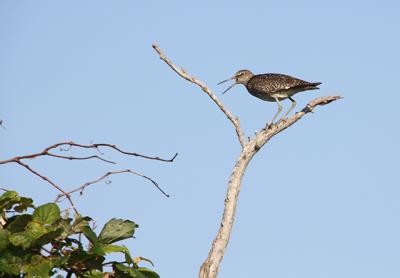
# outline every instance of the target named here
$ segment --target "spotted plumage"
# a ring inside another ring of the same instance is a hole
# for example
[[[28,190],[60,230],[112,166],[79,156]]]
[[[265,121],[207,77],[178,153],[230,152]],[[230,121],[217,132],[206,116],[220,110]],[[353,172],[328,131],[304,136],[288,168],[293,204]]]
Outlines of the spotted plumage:
[[[278,106],[278,110],[271,121],[272,124],[283,108],[279,101],[289,98],[291,100],[292,104],[290,108],[284,116],[284,119],[295,106],[297,104],[292,97],[295,94],[303,91],[319,89],[317,86],[321,84],[320,82],[308,82],[288,75],[272,73],[254,75],[250,70],[239,70],[233,77],[218,83],[220,84],[230,80],[235,80],[235,82],[222,93],[228,92],[227,91],[237,84],[243,84],[251,95],[266,101],[277,102]]]

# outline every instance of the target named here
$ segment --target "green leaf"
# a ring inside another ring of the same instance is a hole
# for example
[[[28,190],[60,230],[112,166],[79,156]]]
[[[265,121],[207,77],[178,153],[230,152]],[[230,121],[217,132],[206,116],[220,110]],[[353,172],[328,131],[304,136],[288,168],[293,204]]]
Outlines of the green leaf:
[[[133,271],[134,269],[125,265],[121,263],[114,263],[113,265],[113,269],[117,277],[137,277]]]
[[[18,193],[14,191],[8,191],[4,193],[0,196],[0,209],[1,207],[2,209],[1,205],[2,206],[6,203],[7,203],[12,200],[18,200]]]
[[[20,268],[22,261],[22,259],[16,256],[14,256],[9,253],[1,253],[0,258],[0,274],[4,273],[10,275],[19,275],[20,273]],[[8,277],[7,275],[3,277]],[[20,277],[18,276],[17,276],[15,277]]]
[[[125,255],[125,259],[127,263],[132,263],[133,261],[131,258],[130,253],[128,248],[124,246],[110,245],[104,245],[98,242],[99,243],[94,244],[90,250],[91,255],[92,254],[95,254],[101,256],[103,256],[109,253],[113,253],[120,252],[124,254]]]
[[[37,221],[43,224],[51,224],[53,223],[60,218],[60,210],[58,206],[56,204],[52,203],[47,203],[47,204],[37,207],[33,213],[33,220]]]
[[[37,255],[35,255],[30,262],[23,265],[22,270],[26,273],[28,277],[50,277],[50,272],[53,266],[53,265],[51,261],[41,256]]]
[[[131,221],[127,220],[117,219],[113,218],[113,219],[106,223],[101,232],[99,236],[99,241],[105,244],[108,244],[122,240],[133,237],[134,232],[138,225]]]
[[[58,230],[51,231],[45,234],[44,234],[35,240],[34,243],[37,246],[41,246],[46,245],[46,244],[51,242],[61,235],[63,232],[63,230],[61,229],[56,229]]]
[[[9,243],[9,237],[10,233],[9,231],[4,229],[0,229],[0,251],[6,249]]]
[[[87,225],[88,227],[89,223],[92,219],[92,218],[85,216],[87,217],[80,217],[76,218],[74,222],[72,224],[72,228],[74,232],[83,232],[83,230]]]
[[[97,270],[93,270],[88,273],[83,274],[83,277],[86,278],[100,278],[107,277],[104,275],[106,274],[101,271],[101,272]]]
[[[92,244],[95,244],[98,240],[97,236],[92,229],[88,226],[87,226],[82,229],[82,231],[83,233]]]
[[[40,223],[34,222],[32,221],[28,223],[25,233],[33,239],[36,239],[42,236],[48,232],[48,230]]]
[[[0,196],[0,211],[7,210],[11,210],[12,208],[15,204],[20,204],[14,208],[16,211],[21,212],[25,210],[29,207],[33,207],[32,203],[32,199],[18,196],[17,192],[13,191],[7,191]]]
[[[145,268],[140,268],[136,270],[139,272],[147,278],[160,278],[160,276],[155,272],[149,269]]]
[[[9,240],[12,244],[16,246],[20,246],[24,249],[26,249],[30,247],[32,243],[33,239],[34,238],[32,238],[24,232],[20,232],[20,233],[11,234],[9,238]]]
[[[120,263],[114,263],[113,268],[117,277],[124,277],[145,278],[159,278],[159,275],[153,271],[146,268],[138,268],[138,269],[131,267],[129,267]]]
[[[6,227],[10,232],[14,233],[21,232],[25,230],[28,223],[32,220],[32,216],[28,214],[23,214],[21,215],[16,215],[8,219],[7,225]]]
[[[0,197],[0,201],[6,198],[14,198],[18,196],[18,193],[15,191],[7,191],[3,193]]]
[[[80,268],[84,267],[89,270],[96,269],[102,271],[103,265],[102,265],[105,259],[104,257],[95,255],[96,254],[91,254],[83,250],[76,250],[71,253],[68,261],[68,265],[72,267],[75,265]]]
[[[125,246],[109,245],[104,245],[106,246],[102,246],[104,247],[102,248],[105,254],[115,252],[129,253],[129,251]]]
[[[17,246],[21,246],[23,249],[27,249],[32,246],[34,241],[47,233],[48,231],[42,224],[35,222],[29,222],[25,231],[11,234],[10,237],[10,241],[13,245]]]
[[[26,210],[30,207],[33,208],[33,200],[31,198],[21,197],[20,196],[19,205],[14,207],[14,210],[21,213],[22,212]]]
[[[89,251],[89,254],[99,256],[104,256],[105,254],[104,250],[103,249],[104,245],[101,243],[98,242],[94,243],[91,247]]]
[[[60,236],[61,239],[65,239],[69,236],[73,234],[74,232],[72,228],[71,223],[69,223],[73,220],[70,218],[60,218],[58,222],[57,221],[57,226],[64,231],[62,233]]]
[[[54,267],[60,268],[66,264],[69,258],[68,254],[67,256],[58,256],[53,258],[52,261]]]

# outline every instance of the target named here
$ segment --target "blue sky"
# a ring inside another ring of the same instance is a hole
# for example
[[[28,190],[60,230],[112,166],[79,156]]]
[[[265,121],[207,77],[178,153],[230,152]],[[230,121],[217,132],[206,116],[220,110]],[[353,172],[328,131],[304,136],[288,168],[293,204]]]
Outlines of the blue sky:
[[[227,87],[215,85],[241,68],[247,68],[256,73],[277,72],[292,75],[308,81],[322,81],[321,90],[301,93],[295,96],[299,109],[315,97],[340,93],[345,99],[319,109],[273,139],[252,161],[244,178],[233,234],[218,277],[343,277],[400,277],[400,266],[399,112],[400,94],[397,84],[400,76],[399,2],[395,1],[204,1],[193,3],[186,1],[0,1],[0,117],[7,129],[0,131],[0,159],[36,152],[56,142],[71,140],[81,143],[108,142],[138,153],[168,157],[179,151],[176,162],[169,164],[122,156],[104,149],[105,156],[120,163],[114,167],[97,161],[57,161],[45,158],[28,163],[66,188],[73,188],[110,170],[130,168],[154,177],[172,197],[166,199],[147,182],[134,176],[122,175],[113,177],[111,185],[99,184],[87,190],[83,197],[74,197],[80,211],[95,218],[100,226],[112,217],[132,219],[140,225],[135,239],[125,242],[134,255],[151,258],[162,277],[196,277],[218,228],[229,175],[240,149],[233,130],[224,116],[198,88],[178,77],[157,56],[150,44],[157,42],[170,59],[207,84],[233,113],[240,117],[243,127],[250,136],[270,119],[276,110],[276,104],[264,102],[249,95],[243,87],[236,86],[228,95],[219,94]],[[37,203],[52,201],[58,192],[17,165],[3,165],[0,169],[0,185],[34,197]]]

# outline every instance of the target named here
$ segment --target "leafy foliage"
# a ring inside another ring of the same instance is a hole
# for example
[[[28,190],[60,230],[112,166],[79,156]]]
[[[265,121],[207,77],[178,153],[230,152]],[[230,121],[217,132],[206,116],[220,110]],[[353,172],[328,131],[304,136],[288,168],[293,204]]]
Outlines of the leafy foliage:
[[[35,208],[31,198],[20,197],[15,191],[9,191],[0,196],[0,278],[11,277],[50,277],[58,273],[57,277],[63,277],[60,273],[66,273],[66,277],[85,277],[89,278],[102,277],[125,277],[148,278],[159,278],[158,274],[151,270],[137,265],[141,261],[150,261],[141,257],[133,258],[125,246],[112,244],[132,237],[138,225],[131,221],[119,219],[112,219],[104,225],[98,236],[90,225],[92,218],[75,215],[74,219],[67,216],[61,216],[60,208],[55,203],[48,203]],[[122,253],[125,261],[106,261],[106,256],[111,253]],[[109,266],[110,272],[106,272],[105,267]]]

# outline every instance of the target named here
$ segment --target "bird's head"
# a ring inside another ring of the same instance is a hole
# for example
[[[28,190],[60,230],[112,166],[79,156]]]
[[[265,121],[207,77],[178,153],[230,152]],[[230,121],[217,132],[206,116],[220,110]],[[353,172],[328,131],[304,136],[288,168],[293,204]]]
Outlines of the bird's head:
[[[235,80],[235,83],[233,84],[224,91],[223,94],[237,84],[242,84],[246,86],[249,80],[253,77],[253,73],[251,71],[247,70],[238,70],[240,71],[236,72],[234,76],[219,83],[218,84],[218,85],[231,80]]]

